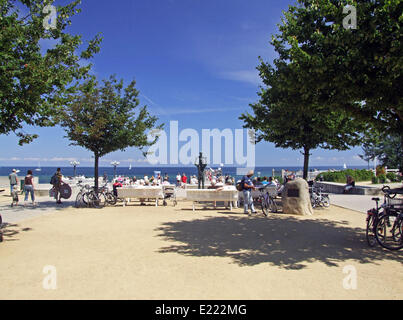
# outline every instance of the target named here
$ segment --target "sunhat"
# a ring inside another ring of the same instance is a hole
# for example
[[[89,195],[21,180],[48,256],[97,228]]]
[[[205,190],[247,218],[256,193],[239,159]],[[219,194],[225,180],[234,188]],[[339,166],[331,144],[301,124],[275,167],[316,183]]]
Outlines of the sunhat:
[[[249,170],[247,174],[247,176],[250,176],[254,175],[254,171],[253,170]]]

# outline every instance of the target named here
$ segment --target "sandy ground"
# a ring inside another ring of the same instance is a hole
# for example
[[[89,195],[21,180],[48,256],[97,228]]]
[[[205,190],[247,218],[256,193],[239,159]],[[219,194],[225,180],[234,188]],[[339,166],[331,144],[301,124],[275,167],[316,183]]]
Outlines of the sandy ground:
[[[369,248],[365,240],[365,214],[337,207],[315,211],[315,216],[303,217],[275,214],[268,218],[243,215],[241,209],[236,209],[231,213],[226,210],[199,210],[192,212],[190,203],[182,203],[176,207],[131,206],[100,209],[66,209],[9,225],[5,229],[5,241],[0,244],[0,299],[282,299],[403,299],[403,252],[390,252],[379,247]],[[54,266],[57,289],[45,289],[51,274],[43,273],[46,266]],[[351,280],[356,271],[356,288]]]

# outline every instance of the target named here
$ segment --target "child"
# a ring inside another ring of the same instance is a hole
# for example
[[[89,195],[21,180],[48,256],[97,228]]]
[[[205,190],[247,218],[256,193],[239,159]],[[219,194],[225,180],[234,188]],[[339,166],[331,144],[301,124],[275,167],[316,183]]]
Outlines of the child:
[[[14,186],[13,190],[11,196],[12,194],[12,202],[11,207],[16,206],[18,206],[19,199],[18,194],[19,192],[17,184],[16,186]]]

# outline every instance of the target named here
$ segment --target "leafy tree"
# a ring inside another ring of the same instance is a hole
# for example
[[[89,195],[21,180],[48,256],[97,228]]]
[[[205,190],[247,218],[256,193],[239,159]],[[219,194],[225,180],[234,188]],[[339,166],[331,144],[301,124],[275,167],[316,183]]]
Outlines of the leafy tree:
[[[375,130],[368,130],[363,137],[363,143],[362,147],[364,152],[362,158],[364,157],[370,160],[377,158],[383,167],[398,168],[402,171],[401,164],[401,160],[403,156],[403,149],[400,142],[400,137],[397,135],[381,133]]]
[[[384,133],[399,136],[403,146],[403,102],[402,98],[403,86],[402,70],[403,66],[403,34],[401,30],[403,19],[403,2],[399,0],[298,0],[297,5],[291,6],[284,16],[283,23],[280,27],[280,34],[273,39],[281,58],[299,66],[305,70],[305,74],[299,74],[303,92],[311,97],[316,103],[347,112],[358,121],[371,124],[375,128]],[[357,29],[345,29],[342,22],[348,15],[342,11],[348,5],[354,5],[357,13]]]
[[[340,112],[333,111],[326,107],[312,103],[300,89],[301,85],[298,80],[300,73],[304,71],[285,61],[279,59],[275,61],[276,69],[269,64],[262,62],[258,69],[266,87],[259,92],[260,99],[258,103],[250,105],[254,114],[245,113],[239,118],[245,122],[245,126],[256,130],[256,142],[263,140],[273,142],[276,147],[297,149],[301,149],[304,156],[304,165],[303,176],[305,180],[308,174],[310,151],[317,148],[344,150],[358,143],[357,125],[351,118]]]
[[[140,149],[155,143],[156,139],[150,142],[147,138],[147,131],[153,129],[158,119],[150,115],[146,106],[138,108],[139,104],[138,96],[139,92],[135,88],[136,81],[132,81],[127,87],[123,89],[123,80],[117,81],[115,76],[111,76],[109,80],[104,80],[101,86],[93,76],[79,87],[79,92],[70,103],[66,106],[61,114],[61,122],[67,133],[67,138],[73,142],[71,144],[83,147],[93,152],[95,161],[95,187],[98,188],[98,176],[99,159],[109,153],[119,150],[123,151],[129,147],[136,147]],[[162,129],[161,125],[154,129]]]
[[[80,1],[73,1],[64,6],[57,6],[57,20],[55,28],[44,29],[44,21],[48,14],[44,7],[53,3],[53,0],[0,0],[0,134],[9,134],[13,132],[20,138],[19,144],[28,143],[38,136],[34,134],[28,134],[22,130],[24,125],[51,126],[55,124],[59,108],[64,105],[77,88],[77,82],[85,78],[92,67],[85,62],[98,52],[101,37],[97,36],[89,42],[87,47],[83,50],[78,50],[82,44],[81,35],[71,35],[66,32],[66,28],[71,24],[71,17],[81,11],[77,7]],[[45,52],[42,48],[44,41],[56,44]]]

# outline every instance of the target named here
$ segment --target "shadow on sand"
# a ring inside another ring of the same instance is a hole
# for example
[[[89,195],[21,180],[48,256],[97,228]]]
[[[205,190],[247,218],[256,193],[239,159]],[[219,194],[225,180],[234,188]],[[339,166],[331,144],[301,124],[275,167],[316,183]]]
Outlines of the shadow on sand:
[[[214,217],[197,220],[166,223],[156,230],[160,232],[158,236],[167,241],[181,242],[183,244],[175,244],[159,249],[160,253],[178,253],[184,255],[200,257],[204,256],[227,257],[231,258],[233,262],[241,266],[252,266],[262,263],[266,263],[287,269],[304,269],[307,263],[318,261],[322,262],[329,266],[336,266],[346,260],[351,259],[360,263],[374,263],[381,260],[392,260],[403,263],[403,257],[402,252],[390,252],[379,247],[369,248],[365,239],[365,230],[361,228],[351,228],[346,221],[336,222],[323,219],[313,220],[302,219],[286,216],[280,217],[276,216],[265,219],[230,216],[224,217]]]
[[[16,241],[20,240],[15,238],[20,232],[26,232],[34,230],[31,228],[24,228],[20,229],[18,224],[4,223],[1,225],[0,226],[0,233],[2,233],[4,243],[6,241]]]
[[[17,206],[5,205],[1,206],[2,212],[5,213],[20,212],[24,210],[36,211],[45,210],[62,210],[68,208],[74,207],[75,203],[74,201],[67,201],[69,200],[62,202],[62,204],[58,204],[57,205],[55,201],[42,201],[38,203],[35,206],[29,203],[28,204],[24,206],[23,202],[22,202]]]

